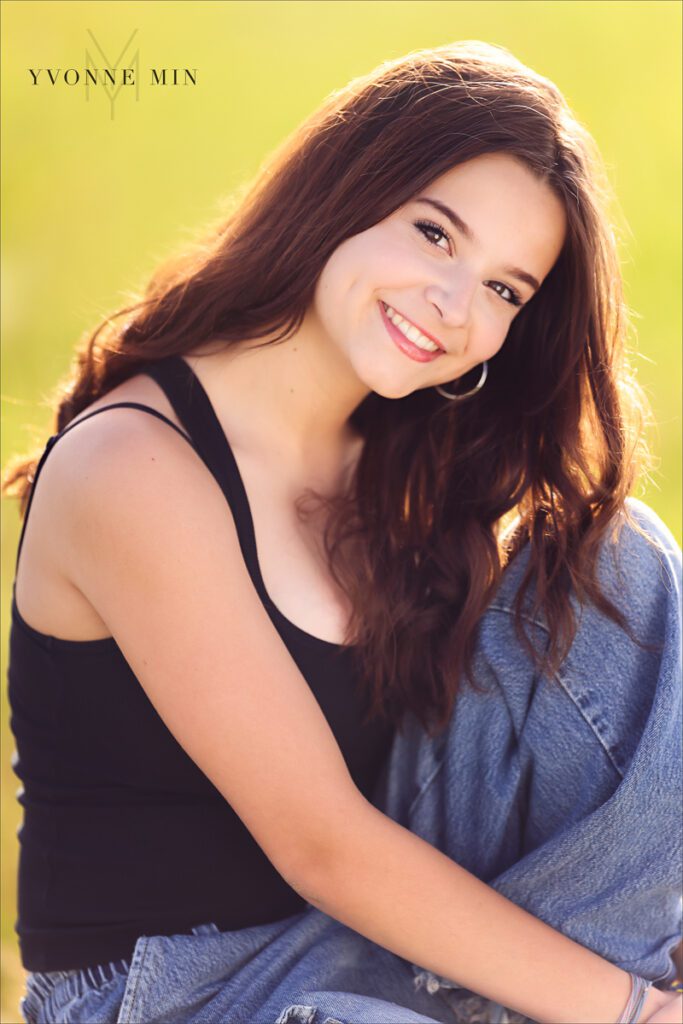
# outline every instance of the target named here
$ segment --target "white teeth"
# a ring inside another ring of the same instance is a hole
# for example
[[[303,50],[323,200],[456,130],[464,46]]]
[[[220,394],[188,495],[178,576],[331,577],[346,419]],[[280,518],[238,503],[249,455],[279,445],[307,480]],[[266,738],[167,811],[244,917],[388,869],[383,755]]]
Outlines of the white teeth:
[[[404,335],[409,340],[418,347],[426,351],[434,352],[440,351],[440,347],[433,342],[420,332],[418,328],[411,324],[403,318],[391,307],[385,304],[385,310],[388,317],[391,321]]]
[[[427,351],[434,352],[440,351],[439,346],[421,336],[413,343],[419,347]]]

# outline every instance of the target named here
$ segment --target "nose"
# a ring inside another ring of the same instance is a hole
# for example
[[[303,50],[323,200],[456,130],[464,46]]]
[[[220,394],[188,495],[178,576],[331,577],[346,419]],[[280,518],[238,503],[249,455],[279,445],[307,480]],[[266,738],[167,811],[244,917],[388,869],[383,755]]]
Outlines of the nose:
[[[444,327],[463,328],[468,326],[471,315],[476,286],[475,278],[464,271],[449,274],[449,279],[430,285],[427,292],[427,298],[437,309]]]

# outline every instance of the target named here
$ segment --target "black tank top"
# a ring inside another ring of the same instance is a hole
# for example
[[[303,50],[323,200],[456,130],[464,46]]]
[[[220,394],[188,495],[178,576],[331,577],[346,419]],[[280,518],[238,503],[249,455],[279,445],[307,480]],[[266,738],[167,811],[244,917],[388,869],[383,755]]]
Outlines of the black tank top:
[[[278,920],[304,909],[305,901],[285,883],[225,799],[182,749],[157,714],[113,638],[79,641],[55,638],[39,632],[22,619],[13,596],[9,654],[9,689],[12,727],[16,741],[15,771],[22,783],[23,824],[20,831],[19,905],[17,928],[24,967],[37,972],[76,969],[130,957],[138,936],[185,933],[201,923],[213,922],[225,931]],[[170,357],[142,368],[162,386],[187,434],[183,433],[220,485],[234,517],[242,553],[254,585],[272,621],[323,710],[358,788],[371,800],[393,733],[385,722],[360,725],[366,706],[354,647],[334,644],[310,635],[288,620],[268,597],[261,576],[249,503],[233,453],[201,383],[183,358]],[[123,402],[89,413],[95,415],[121,407],[138,409],[178,427],[160,413],[139,403]],[[73,424],[49,439],[36,471],[31,500],[44,462],[57,438],[79,424]],[[19,545],[19,554],[31,506],[29,501]]]

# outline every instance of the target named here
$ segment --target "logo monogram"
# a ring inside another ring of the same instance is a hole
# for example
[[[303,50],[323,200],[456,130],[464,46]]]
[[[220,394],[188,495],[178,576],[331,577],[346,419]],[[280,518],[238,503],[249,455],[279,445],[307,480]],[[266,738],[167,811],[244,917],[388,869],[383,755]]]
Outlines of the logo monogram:
[[[110,119],[114,121],[114,103],[123,84],[135,84],[135,99],[139,102],[139,48],[128,62],[122,74],[118,87],[114,90],[109,87],[107,76],[103,76],[103,82],[107,96],[110,102]],[[88,33],[96,47],[106,67],[113,70],[117,69],[136,35],[138,30],[134,30],[115,62],[111,62],[100,45],[92,31],[88,29]],[[86,46],[85,57],[86,69],[97,72],[97,68]],[[90,100],[90,88],[89,77],[86,73],[85,82],[86,101]],[[127,81],[126,72],[134,69],[133,81]]]

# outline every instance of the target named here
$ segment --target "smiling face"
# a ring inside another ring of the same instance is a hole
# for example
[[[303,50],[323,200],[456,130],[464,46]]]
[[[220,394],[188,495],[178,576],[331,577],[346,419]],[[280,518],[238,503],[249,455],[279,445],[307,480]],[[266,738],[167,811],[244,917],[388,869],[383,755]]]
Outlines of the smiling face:
[[[531,299],[558,258],[565,237],[566,221],[562,200],[515,158],[499,153],[477,157],[448,171],[384,220],[343,242],[333,253],[319,276],[311,312],[326,336],[345,355],[359,379],[370,389],[388,398],[400,398],[419,389],[450,382],[499,352],[516,313]]]

